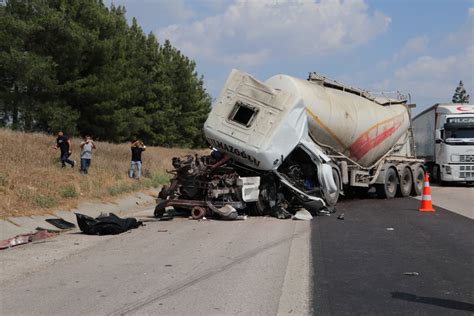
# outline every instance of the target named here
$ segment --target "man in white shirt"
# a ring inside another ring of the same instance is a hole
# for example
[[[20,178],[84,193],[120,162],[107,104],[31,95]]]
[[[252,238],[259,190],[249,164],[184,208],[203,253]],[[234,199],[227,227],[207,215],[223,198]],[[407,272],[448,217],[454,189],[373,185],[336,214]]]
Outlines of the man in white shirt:
[[[80,157],[81,159],[81,166],[80,173],[84,175],[88,173],[88,168],[90,167],[92,156],[92,150],[97,148],[90,136],[85,136],[83,141],[82,141],[80,145],[81,149]]]

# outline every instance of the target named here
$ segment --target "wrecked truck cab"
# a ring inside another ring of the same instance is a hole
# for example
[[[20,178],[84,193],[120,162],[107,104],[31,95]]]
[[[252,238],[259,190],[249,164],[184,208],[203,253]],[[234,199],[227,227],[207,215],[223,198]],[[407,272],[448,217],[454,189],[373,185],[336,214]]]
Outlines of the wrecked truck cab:
[[[196,219],[206,216],[216,216],[226,220],[243,219],[242,215],[270,215],[280,218],[289,218],[300,209],[304,208],[314,213],[330,211],[334,206],[340,193],[340,181],[333,179],[339,174],[337,168],[323,152],[319,146],[310,139],[304,102],[300,97],[268,86],[247,74],[233,70],[228,78],[203,127],[203,136],[212,148],[216,149],[209,155],[200,157],[196,155],[183,158],[173,158],[173,177],[169,186],[165,186],[160,193],[155,210],[155,217],[166,217],[167,207],[172,206],[175,211]]]
[[[303,206],[314,212],[334,206],[337,201],[340,189],[337,167],[330,164],[331,160],[323,152],[309,137],[306,110],[302,99],[294,95],[272,88],[244,73],[233,70],[229,76],[221,93],[216,101],[210,114],[204,125],[203,133],[209,144],[232,158],[236,165],[243,166],[253,171],[254,176],[261,176],[258,208],[260,213],[269,213],[274,207],[280,207],[286,210]]]

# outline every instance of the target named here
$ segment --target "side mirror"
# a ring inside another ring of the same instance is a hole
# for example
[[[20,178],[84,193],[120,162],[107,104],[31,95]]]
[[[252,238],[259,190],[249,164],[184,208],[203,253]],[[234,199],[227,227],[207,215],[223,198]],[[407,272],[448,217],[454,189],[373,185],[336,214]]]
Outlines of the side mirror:
[[[436,130],[435,133],[435,143],[439,144],[444,142],[442,138],[442,133],[444,132],[440,130]]]

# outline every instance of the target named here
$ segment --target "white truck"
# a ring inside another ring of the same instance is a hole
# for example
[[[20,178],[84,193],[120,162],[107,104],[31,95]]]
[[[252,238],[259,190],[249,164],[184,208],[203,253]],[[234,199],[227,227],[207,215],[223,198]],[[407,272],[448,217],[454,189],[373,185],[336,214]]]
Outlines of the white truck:
[[[411,123],[410,108],[406,98],[376,97],[365,91],[349,87],[313,73],[305,80],[285,75],[276,75],[262,82],[243,72],[232,70],[204,125],[203,134],[209,145],[216,149],[214,158],[223,160],[196,159],[174,160],[176,178],[162,193],[155,214],[161,215],[167,205],[179,208],[192,208],[198,214],[205,213],[202,208],[229,205],[237,209],[252,209],[258,214],[270,214],[280,217],[282,212],[292,212],[301,207],[315,212],[333,209],[341,193],[350,188],[368,189],[374,185],[382,198],[394,198],[398,191],[400,196],[421,195],[424,178],[423,161],[416,158]],[[206,200],[206,204],[197,201]]]
[[[419,157],[425,159],[432,181],[444,183],[451,182],[474,182],[474,105],[464,104],[435,104],[418,115],[413,119],[416,148]]]

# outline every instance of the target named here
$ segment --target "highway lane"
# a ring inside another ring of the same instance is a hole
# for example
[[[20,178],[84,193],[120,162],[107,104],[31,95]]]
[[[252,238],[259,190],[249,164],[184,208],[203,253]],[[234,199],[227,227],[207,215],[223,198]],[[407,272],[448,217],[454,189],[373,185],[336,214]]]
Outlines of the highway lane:
[[[2,270],[4,274],[12,273],[12,279],[3,275],[0,289],[1,315],[106,315],[143,314],[244,314],[255,313],[269,315],[276,314],[280,308],[304,314],[309,310],[309,251],[310,223],[265,217],[233,222],[219,221],[196,221],[181,219],[165,222],[153,222],[132,232],[103,239],[98,236],[70,235],[52,242],[14,249],[2,254],[2,262],[12,267],[17,259],[17,269],[24,269],[25,265],[32,267],[32,273],[13,273],[11,268]],[[57,257],[52,262],[42,258],[43,254],[36,247],[48,252],[55,248],[69,253],[63,257]],[[70,248],[88,242],[87,247],[71,252]],[[37,267],[31,264],[37,256],[44,265]]]
[[[420,201],[410,198],[389,200],[367,199],[342,201],[335,216],[319,217],[310,222],[257,218],[234,222],[216,221],[195,221],[179,218],[166,222],[149,222],[146,226],[118,236],[88,236],[80,234],[67,234],[45,242],[0,252],[0,310],[2,315],[129,315],[257,314],[261,315],[292,314],[342,315],[369,314],[468,314],[473,312],[473,228],[471,220],[438,207],[436,213],[422,214],[416,211]],[[405,276],[404,272],[418,272],[419,276]],[[345,220],[336,219],[342,212]]]
[[[436,213],[424,213],[416,211],[421,203],[416,199],[399,199],[387,200],[367,199],[355,201],[344,201],[338,205],[338,211],[344,213],[344,220],[335,221],[334,218],[320,218],[312,223],[312,228],[313,308],[319,315],[470,315],[474,312],[474,228],[472,220],[436,206]],[[419,275],[404,275],[414,271]]]

